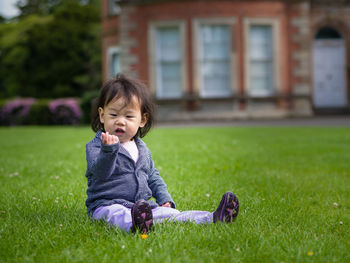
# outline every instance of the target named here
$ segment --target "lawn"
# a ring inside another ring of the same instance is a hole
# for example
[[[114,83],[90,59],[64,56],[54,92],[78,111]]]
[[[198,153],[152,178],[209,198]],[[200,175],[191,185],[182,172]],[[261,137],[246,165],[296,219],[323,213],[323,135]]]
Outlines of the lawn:
[[[24,127],[20,128],[0,128],[0,262],[350,262],[350,128],[300,127],[207,127],[185,128],[157,128],[144,138],[151,151],[156,165],[167,184],[179,210],[215,210],[224,192],[232,190],[240,199],[240,214],[234,224],[223,224],[197,225],[190,223],[164,223],[156,225],[156,231],[150,234],[147,239],[141,239],[140,235],[127,234],[104,223],[91,221],[86,213],[85,145],[95,134],[87,127],[45,127]]]

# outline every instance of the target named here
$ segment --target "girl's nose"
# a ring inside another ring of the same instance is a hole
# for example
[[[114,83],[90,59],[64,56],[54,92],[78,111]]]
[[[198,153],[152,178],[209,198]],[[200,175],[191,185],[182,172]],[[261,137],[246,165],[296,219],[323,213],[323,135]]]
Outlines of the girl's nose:
[[[116,119],[116,124],[119,125],[125,125],[125,118],[121,116],[120,117]]]

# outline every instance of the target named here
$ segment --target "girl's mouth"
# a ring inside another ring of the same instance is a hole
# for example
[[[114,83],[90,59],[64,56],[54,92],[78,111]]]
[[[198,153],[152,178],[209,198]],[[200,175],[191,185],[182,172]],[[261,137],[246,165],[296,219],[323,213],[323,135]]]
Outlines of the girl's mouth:
[[[119,128],[117,130],[116,128],[116,133],[117,135],[121,135],[125,133],[125,131],[123,129]]]

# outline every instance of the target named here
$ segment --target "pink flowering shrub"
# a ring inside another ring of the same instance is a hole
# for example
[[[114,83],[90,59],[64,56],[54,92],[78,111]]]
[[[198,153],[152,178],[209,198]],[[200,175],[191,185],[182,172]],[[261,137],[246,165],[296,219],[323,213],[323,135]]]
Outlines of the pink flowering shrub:
[[[82,113],[78,103],[77,99],[71,98],[66,98],[62,99],[58,99],[54,100],[49,103],[49,109],[52,115],[52,118],[53,124],[64,125],[75,125],[79,123],[82,117]]]
[[[1,109],[0,112],[0,123],[3,125],[15,125],[28,124],[28,115],[30,110],[32,106],[36,101],[34,98],[15,98],[15,99],[7,101]]]

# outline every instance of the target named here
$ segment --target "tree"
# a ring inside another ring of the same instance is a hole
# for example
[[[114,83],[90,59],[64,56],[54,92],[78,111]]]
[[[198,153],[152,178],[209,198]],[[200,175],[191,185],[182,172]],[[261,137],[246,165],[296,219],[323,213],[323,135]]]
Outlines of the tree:
[[[18,0],[16,4],[17,8],[19,9],[20,13],[19,17],[23,18],[24,17],[34,14],[39,15],[47,15],[51,13],[52,13],[54,7],[60,4],[61,0]]]
[[[29,0],[23,10],[17,21],[13,21],[10,23],[0,24],[0,97],[18,96],[51,97],[81,96],[84,91],[95,89],[100,86],[101,77],[100,60],[100,41],[99,10],[93,4],[82,4],[78,1],[59,1]],[[42,2],[46,2],[46,7],[41,6]]]

